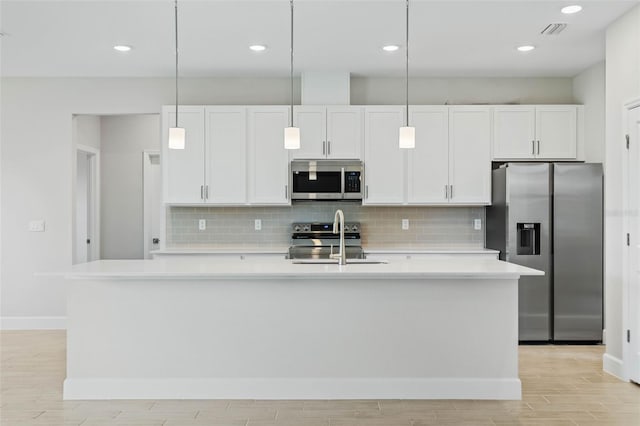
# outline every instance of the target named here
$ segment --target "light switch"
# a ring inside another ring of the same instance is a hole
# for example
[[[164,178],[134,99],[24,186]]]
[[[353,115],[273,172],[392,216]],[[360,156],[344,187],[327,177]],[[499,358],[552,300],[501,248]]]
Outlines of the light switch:
[[[262,223],[261,219],[255,219],[254,224],[254,228],[256,231],[260,231],[262,228]]]
[[[474,219],[474,223],[473,221],[474,226],[474,230],[481,230],[482,228],[482,223],[481,219]]]
[[[45,221],[43,220],[33,220],[29,222],[29,231],[32,232],[44,232],[45,230]]]
[[[409,228],[409,219],[402,219],[402,230],[408,230]]]
[[[206,230],[206,219],[200,219],[198,225],[200,231]]]

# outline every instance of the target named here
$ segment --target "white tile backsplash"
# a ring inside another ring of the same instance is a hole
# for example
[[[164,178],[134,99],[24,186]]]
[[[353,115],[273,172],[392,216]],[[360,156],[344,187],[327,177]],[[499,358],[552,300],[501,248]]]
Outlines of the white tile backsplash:
[[[450,248],[471,249],[484,247],[484,227],[485,209],[481,207],[372,207],[351,203],[323,202],[308,202],[282,207],[170,207],[167,211],[167,248],[222,248],[226,247],[269,248],[287,247],[290,243],[291,223],[305,221],[332,222],[335,210],[339,208],[345,212],[345,221],[356,221],[362,224],[362,240],[364,248],[423,249]],[[473,221],[476,217],[482,219],[483,229],[479,231],[473,229]],[[206,230],[198,231],[198,222],[201,218],[207,220]],[[253,230],[255,219],[262,219],[262,231]],[[402,219],[409,219],[409,230],[401,230]]]

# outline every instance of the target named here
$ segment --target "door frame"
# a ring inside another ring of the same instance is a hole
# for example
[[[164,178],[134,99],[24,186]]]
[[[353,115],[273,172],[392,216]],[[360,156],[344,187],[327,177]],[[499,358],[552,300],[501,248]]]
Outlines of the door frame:
[[[623,233],[631,233],[631,246],[626,245],[626,235],[622,235],[623,253],[622,263],[623,267],[622,274],[623,280],[622,299],[623,303],[622,310],[623,376],[624,380],[640,381],[638,377],[634,378],[632,363],[635,358],[634,353],[640,352],[640,291],[634,296],[632,289],[635,280],[639,279],[637,271],[631,269],[634,264],[631,258],[633,244],[639,245],[640,241],[640,219],[637,214],[640,207],[640,195],[636,195],[636,205],[630,205],[629,196],[629,174],[632,167],[640,168],[640,154],[635,159],[629,157],[629,150],[624,150],[622,191],[623,201]],[[625,103],[623,111],[623,135],[629,134],[629,119],[632,112],[640,111],[640,97]],[[627,342],[627,330],[630,330],[630,342]],[[635,213],[635,224],[632,217]],[[636,287],[640,284],[635,283]]]
[[[151,157],[156,156],[161,159],[161,150],[144,150],[143,153],[143,240],[143,247],[145,258],[150,249],[149,242],[151,237],[149,230],[148,223],[150,219],[149,214],[149,207],[152,201],[151,196],[148,190],[147,183],[150,179],[149,178],[150,171],[147,165],[151,164]],[[166,210],[162,201],[162,182],[157,182],[160,186],[159,196],[161,201],[161,211],[159,215],[160,240],[160,244],[159,248],[164,248],[164,233]],[[162,178],[162,170],[160,170],[160,181]],[[161,162],[157,167],[162,167]]]
[[[79,152],[86,154],[89,161],[88,183],[90,196],[87,203],[89,229],[91,234],[91,243],[87,251],[87,261],[100,260],[100,149],[85,145],[76,144],[76,159]],[[76,227],[76,221],[75,219],[73,229],[75,235]],[[76,244],[76,237],[74,234],[73,240]],[[74,192],[74,206],[76,197]],[[77,179],[77,174],[73,179]]]

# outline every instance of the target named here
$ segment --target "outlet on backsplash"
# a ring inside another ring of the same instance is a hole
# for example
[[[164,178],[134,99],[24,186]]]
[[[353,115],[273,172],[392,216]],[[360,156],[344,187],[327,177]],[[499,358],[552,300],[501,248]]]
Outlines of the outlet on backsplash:
[[[409,219],[402,219],[402,223],[401,224],[402,230],[408,230],[409,228]]]
[[[255,219],[254,224],[254,230],[258,231],[262,230],[262,223],[261,219]]]
[[[206,220],[204,219],[200,219],[198,223],[198,228],[201,232],[202,231],[206,230]]]

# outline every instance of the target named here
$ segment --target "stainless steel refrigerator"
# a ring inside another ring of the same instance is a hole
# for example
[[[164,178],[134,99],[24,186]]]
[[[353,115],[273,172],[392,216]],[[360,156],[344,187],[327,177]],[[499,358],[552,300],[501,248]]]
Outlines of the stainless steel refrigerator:
[[[554,341],[575,342],[602,342],[603,318],[603,177],[601,164],[557,163],[508,163],[493,171],[492,204],[486,211],[486,242],[488,248],[500,250],[500,259],[545,271],[545,276],[521,277],[519,283],[519,340],[534,342]]]

